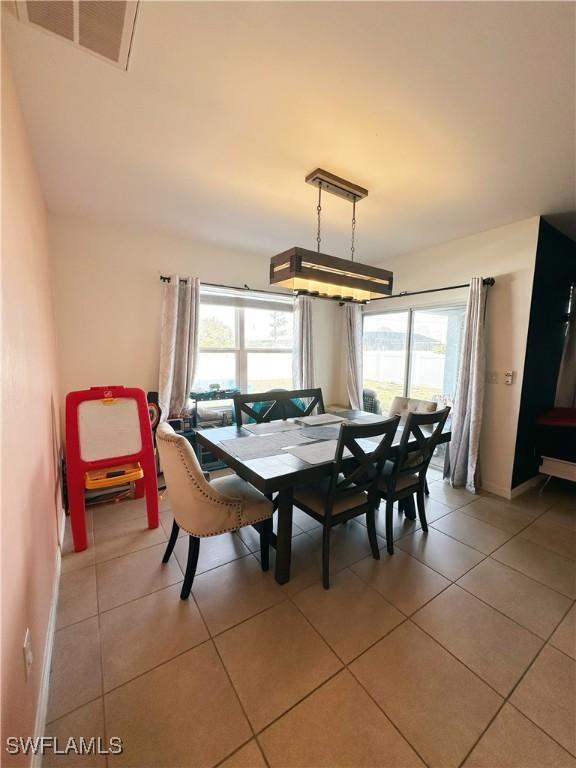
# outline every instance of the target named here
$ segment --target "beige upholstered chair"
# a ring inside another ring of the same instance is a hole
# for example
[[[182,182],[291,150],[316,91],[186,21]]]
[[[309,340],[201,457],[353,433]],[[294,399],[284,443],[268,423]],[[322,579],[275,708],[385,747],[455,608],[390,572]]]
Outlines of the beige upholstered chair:
[[[401,423],[404,423],[409,413],[434,413],[437,409],[437,402],[404,397],[395,397],[389,409],[389,416],[395,416],[397,415],[401,417]]]
[[[181,435],[177,435],[168,423],[163,421],[157,429],[156,438],[161,463],[174,516],[174,521],[167,548],[163,558],[164,563],[168,562],[174,548],[181,527],[189,533],[189,546],[186,572],[181,593],[182,600],[189,597],[196,570],[201,538],[232,531],[253,524],[260,533],[262,570],[267,571],[269,566],[269,550],[273,508],[272,502],[248,483],[235,475],[225,476],[210,482],[205,477],[190,443]]]

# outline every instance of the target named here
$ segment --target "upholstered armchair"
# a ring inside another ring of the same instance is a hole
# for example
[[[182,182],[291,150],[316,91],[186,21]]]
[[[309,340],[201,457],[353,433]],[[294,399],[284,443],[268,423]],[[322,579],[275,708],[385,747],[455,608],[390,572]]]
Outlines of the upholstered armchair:
[[[186,571],[181,594],[182,599],[188,599],[192,587],[197,565],[201,538],[233,531],[252,524],[260,532],[262,570],[267,571],[269,566],[269,550],[272,525],[273,503],[247,482],[235,475],[224,476],[210,482],[203,473],[190,443],[177,433],[165,421],[158,426],[156,437],[159,454],[174,517],[174,521],[168,544],[163,559],[164,563],[168,562],[177,540],[180,527],[189,534],[189,545]]]

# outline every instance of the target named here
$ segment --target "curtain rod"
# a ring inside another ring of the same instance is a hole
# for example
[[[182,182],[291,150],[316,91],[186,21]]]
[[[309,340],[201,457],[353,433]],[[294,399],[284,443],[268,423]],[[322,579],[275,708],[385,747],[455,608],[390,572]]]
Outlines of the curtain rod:
[[[370,302],[402,297],[439,292],[469,287],[470,283],[462,284],[418,291],[403,291],[397,294],[379,297],[378,299],[372,299]],[[493,277],[483,278],[483,284],[489,287],[495,285],[495,280]]]
[[[276,297],[281,296],[293,297],[292,293],[276,291],[271,291],[260,289],[253,289],[245,283],[242,287],[202,282],[201,285],[213,288],[240,291],[253,291],[264,294],[268,294]],[[171,279],[170,276],[160,275],[160,281],[164,283],[169,283]],[[186,282],[186,279],[180,278],[180,282]]]

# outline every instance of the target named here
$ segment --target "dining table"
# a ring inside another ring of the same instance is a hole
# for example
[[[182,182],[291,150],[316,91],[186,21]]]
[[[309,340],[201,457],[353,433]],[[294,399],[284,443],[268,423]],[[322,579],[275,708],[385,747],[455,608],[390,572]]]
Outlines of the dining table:
[[[276,549],[275,578],[279,584],[285,584],[290,580],[293,498],[294,488],[319,482],[333,474],[334,458],[319,461],[317,456],[313,464],[298,455],[306,452],[292,448],[289,443],[297,443],[300,435],[310,435],[307,441],[296,447],[309,446],[305,450],[310,450],[310,443],[318,444],[323,441],[321,435],[328,439],[337,435],[342,420],[333,425],[333,434],[325,427],[300,426],[295,419],[288,419],[281,423],[277,422],[255,425],[249,424],[200,429],[195,432],[197,441],[214,454],[240,477],[251,484],[267,497],[274,500],[278,512],[277,531],[272,537],[271,546]],[[361,423],[384,421],[383,416],[359,410],[345,409],[333,410],[327,409],[326,414],[336,416],[348,422]],[[391,449],[390,460],[397,458],[403,427],[399,425]],[[406,516],[413,519],[415,515],[415,509],[412,503],[401,508]],[[448,443],[452,437],[449,427],[444,428],[439,443]],[[285,440],[261,440],[269,435],[286,434]],[[369,454],[371,445],[376,449],[378,443],[364,441],[364,450]],[[414,440],[408,444],[409,449],[418,450],[418,443]],[[239,441],[261,441],[256,443],[239,444]]]

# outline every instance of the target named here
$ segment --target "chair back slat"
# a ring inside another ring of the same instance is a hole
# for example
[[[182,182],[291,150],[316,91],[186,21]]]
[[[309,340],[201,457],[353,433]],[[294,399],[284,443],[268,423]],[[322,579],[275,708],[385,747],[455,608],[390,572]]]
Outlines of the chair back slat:
[[[399,446],[398,456],[394,464],[394,469],[390,477],[391,486],[394,487],[398,478],[406,475],[425,474],[438,444],[451,408],[447,407],[442,410],[430,413],[419,413],[413,412],[408,414],[403,430]],[[427,426],[430,430],[426,435],[421,428]],[[418,447],[410,446],[415,441]]]
[[[326,504],[326,517],[330,516],[336,500],[364,491],[368,493],[369,499],[375,494],[384,465],[389,458],[394,438],[400,419],[397,415],[382,421],[360,425],[343,423],[340,428],[333,469]],[[359,441],[380,436],[380,441],[361,444]]]
[[[263,423],[275,420],[308,416],[316,410],[319,415],[325,413],[322,392],[320,388],[297,390],[271,390],[267,392],[234,395],[234,403],[235,421],[238,426],[249,419],[253,419],[257,423]],[[254,407],[260,405],[259,410]]]

